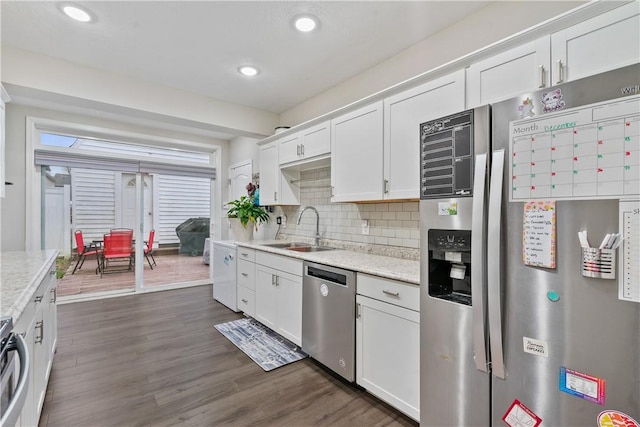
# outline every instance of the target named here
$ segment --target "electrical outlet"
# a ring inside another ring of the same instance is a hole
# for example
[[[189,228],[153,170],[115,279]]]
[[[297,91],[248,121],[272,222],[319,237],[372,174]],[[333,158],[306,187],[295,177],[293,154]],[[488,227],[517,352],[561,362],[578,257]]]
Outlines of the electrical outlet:
[[[281,225],[282,221],[282,219],[279,215],[276,219],[276,221],[277,225]]]
[[[281,218],[281,226],[282,228],[286,228],[287,223],[287,219],[286,215],[283,215]]]
[[[369,235],[370,231],[369,221],[367,220],[362,220],[361,229],[362,235]]]

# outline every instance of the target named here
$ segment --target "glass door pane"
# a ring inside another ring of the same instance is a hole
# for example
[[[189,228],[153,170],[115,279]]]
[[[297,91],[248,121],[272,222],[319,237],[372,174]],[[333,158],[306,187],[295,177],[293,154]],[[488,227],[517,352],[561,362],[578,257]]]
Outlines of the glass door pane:
[[[199,284],[210,283],[209,266],[204,259],[205,246],[208,246],[210,231],[211,179],[162,174],[145,174],[143,219],[145,240],[144,271],[144,289],[190,284]]]
[[[135,212],[135,195],[131,200],[123,190],[125,177],[123,172],[60,166],[44,166],[42,170],[42,223],[43,248],[59,249],[61,256],[58,262],[59,280],[58,295],[62,298],[85,297],[89,295],[133,292],[135,288],[135,274],[131,244],[128,248],[125,241],[116,253],[106,248],[105,236],[117,231],[126,232],[133,229],[127,218],[132,203]]]

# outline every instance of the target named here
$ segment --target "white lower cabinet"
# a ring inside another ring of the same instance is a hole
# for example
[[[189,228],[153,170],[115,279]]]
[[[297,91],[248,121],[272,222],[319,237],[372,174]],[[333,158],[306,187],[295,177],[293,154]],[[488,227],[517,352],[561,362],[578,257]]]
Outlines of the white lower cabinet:
[[[38,425],[40,415],[45,398],[48,381],[52,366],[57,340],[57,314],[56,299],[57,283],[55,265],[51,265],[47,274],[37,288],[29,303],[14,326],[14,332],[19,333],[25,338],[30,356],[30,372],[28,392],[22,412],[16,426],[31,426]]]
[[[372,394],[416,420],[420,421],[420,376],[419,367],[420,347],[419,343],[420,325],[420,315],[418,311],[403,306],[405,298],[413,302],[415,293],[419,294],[418,286],[358,274],[358,284],[356,330],[356,382]],[[380,288],[382,298],[376,299],[361,294],[375,294],[375,288],[366,289],[370,284],[379,285],[387,281],[387,285]]]
[[[237,253],[238,253],[237,272],[237,306],[240,311],[244,312],[247,316],[255,317],[255,250],[246,248],[239,247]]]
[[[300,346],[302,331],[302,261],[286,257],[257,251],[256,255],[255,278],[255,319],[294,343]]]

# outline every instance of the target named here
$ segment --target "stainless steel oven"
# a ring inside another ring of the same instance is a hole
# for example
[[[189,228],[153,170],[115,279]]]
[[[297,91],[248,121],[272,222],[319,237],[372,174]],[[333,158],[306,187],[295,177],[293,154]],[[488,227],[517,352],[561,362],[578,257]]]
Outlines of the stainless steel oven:
[[[13,332],[13,323],[11,318],[2,318],[0,321],[0,411],[1,415],[0,422],[0,427],[13,427],[19,417],[27,395],[29,375],[29,355],[25,340],[21,335]],[[15,377],[16,371],[16,364],[18,364],[18,378]]]

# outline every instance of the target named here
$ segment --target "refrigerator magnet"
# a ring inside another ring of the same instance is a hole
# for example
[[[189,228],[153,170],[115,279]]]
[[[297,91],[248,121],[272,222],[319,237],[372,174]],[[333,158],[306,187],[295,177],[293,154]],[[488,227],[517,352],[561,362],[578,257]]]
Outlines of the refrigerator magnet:
[[[559,389],[564,392],[569,394],[600,405],[605,405],[605,379],[599,378],[563,367],[560,367]]]
[[[516,398],[502,418],[506,425],[510,427],[522,427],[520,426],[537,427],[542,423],[542,419],[517,399]]]
[[[441,216],[453,216],[457,215],[457,202],[438,202],[438,215]]]
[[[597,418],[597,427],[616,427],[620,426],[629,427],[640,427],[640,423],[628,415],[619,411],[613,410],[605,410],[600,413]]]

